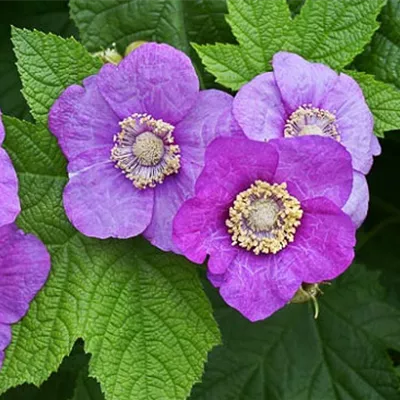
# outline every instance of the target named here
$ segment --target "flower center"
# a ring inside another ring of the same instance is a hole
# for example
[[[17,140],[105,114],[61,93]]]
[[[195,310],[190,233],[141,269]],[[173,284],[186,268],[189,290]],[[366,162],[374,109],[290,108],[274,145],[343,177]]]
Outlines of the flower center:
[[[140,164],[144,166],[152,166],[157,165],[160,161],[164,153],[164,144],[162,140],[151,132],[144,132],[137,137],[135,142],[133,143],[132,150],[133,155],[138,159]]]
[[[292,137],[312,135],[316,135],[330,137],[340,142],[340,135],[336,123],[336,116],[329,111],[313,107],[310,105],[303,105],[291,114],[285,125],[284,134],[285,137]]]
[[[249,251],[251,250],[257,255],[261,253],[267,254],[271,253],[275,254],[284,248],[291,242],[293,242],[295,233],[303,214],[299,201],[294,197],[290,195],[286,189],[286,183],[278,184],[270,184],[264,181],[257,180],[246,190],[238,194],[233,205],[229,210],[229,219],[225,221],[232,238],[232,245],[238,245]]]
[[[180,149],[178,145],[174,144],[174,139],[172,135],[174,128],[173,126],[161,120],[156,120],[149,115],[145,114],[134,114],[120,122],[121,130],[114,138],[115,143],[111,153],[111,158],[115,163],[117,168],[120,168],[127,178],[130,179],[137,188],[142,189],[149,187],[153,187],[163,182],[166,176],[177,173],[180,167]]]

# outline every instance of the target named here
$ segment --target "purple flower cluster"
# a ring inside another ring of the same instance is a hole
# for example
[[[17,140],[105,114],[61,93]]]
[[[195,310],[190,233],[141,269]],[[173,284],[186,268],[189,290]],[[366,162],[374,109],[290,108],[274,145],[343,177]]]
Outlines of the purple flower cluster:
[[[0,281],[0,369],[3,363],[5,350],[11,341],[11,325],[19,321],[26,313],[32,300],[44,284],[47,278],[50,268],[50,257],[45,247],[35,236],[24,233],[13,223],[20,211],[20,205],[18,195],[18,183],[16,174],[11,161],[4,149],[0,148]],[[5,133],[0,114],[0,147],[4,141]]]
[[[160,249],[182,253],[193,262],[202,263],[208,258],[208,277],[227,302],[252,321],[267,317],[290,301],[303,283],[316,283],[337,277],[350,265],[354,256],[355,231],[365,218],[368,207],[368,188],[364,175],[370,171],[374,155],[380,154],[380,146],[373,133],[373,120],[360,88],[350,76],[337,73],[322,64],[313,64],[294,54],[280,52],[273,59],[274,72],[262,74],[241,88],[235,98],[218,90],[199,90],[199,83],[189,57],[167,45],[148,43],[129,54],[119,65],[105,64],[97,74],[84,80],[83,86],[72,85],[63,92],[50,111],[49,125],[68,160],[69,181],[64,192],[64,208],[73,225],[84,234],[100,238],[128,238],[141,233]]]

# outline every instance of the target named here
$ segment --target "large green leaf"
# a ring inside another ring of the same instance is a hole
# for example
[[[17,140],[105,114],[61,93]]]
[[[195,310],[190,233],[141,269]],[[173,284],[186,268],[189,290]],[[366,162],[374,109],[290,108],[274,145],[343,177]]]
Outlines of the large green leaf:
[[[255,76],[271,69],[270,61],[273,55],[280,50],[286,50],[295,52],[310,60],[325,63],[335,69],[341,69],[351,62],[356,55],[360,53],[371,38],[378,25],[376,18],[384,4],[384,0],[364,0],[320,1],[308,0],[301,9],[300,13],[292,20],[288,5],[285,0],[264,1],[250,0],[228,0],[229,15],[227,19],[239,44],[235,46],[222,44],[210,45],[194,45],[208,71],[217,77],[217,82],[231,89],[236,90]]]
[[[208,351],[219,342],[219,333],[208,301],[204,294],[194,266],[180,257],[160,252],[143,240],[99,240],[86,238],[73,229],[66,217],[62,205],[62,192],[67,179],[64,159],[57,145],[56,140],[44,126],[4,117],[7,135],[6,146],[14,162],[19,178],[22,213],[18,220],[19,225],[26,231],[35,233],[47,245],[52,257],[51,275],[44,289],[33,302],[27,317],[13,328],[13,341],[6,353],[6,360],[0,375],[0,393],[25,381],[39,385],[59,366],[63,357],[69,353],[76,339],[84,338],[85,350],[92,355],[89,367],[90,375],[99,380],[108,400],[143,399],[184,399],[195,381],[200,378]],[[16,49],[19,65],[25,73],[24,92],[32,102],[34,114],[41,120],[45,120],[46,113],[64,85],[80,81],[85,75],[83,61],[91,58],[78,43],[37,32],[16,31]],[[46,64],[42,64],[33,50],[37,41],[42,44],[41,50],[46,49]],[[37,84],[41,89],[45,101],[36,102]],[[93,73],[94,65],[89,62],[85,74]],[[78,72],[70,66],[78,66]]]
[[[315,321],[310,305],[290,305],[265,321],[252,323],[224,304],[213,290],[215,313],[223,335],[224,346],[218,347],[210,354],[203,382],[193,388],[191,400],[254,400],[360,400],[395,400],[399,398],[399,380],[385,351],[388,346],[400,350],[400,311],[387,304],[385,291],[377,284],[377,273],[367,272],[363,266],[355,265],[330,287],[324,287],[325,295],[320,298],[320,317]]]
[[[25,381],[38,385],[57,369],[63,357],[69,353],[76,339],[82,337],[85,341],[85,350],[92,354],[89,373],[100,381],[108,399],[184,399],[193,384],[201,375],[207,353],[218,341],[218,331],[212,316],[211,309],[205,297],[193,266],[180,257],[162,253],[141,240],[110,240],[104,241],[86,238],[74,230],[65,217],[61,199],[63,187],[67,181],[64,162],[54,139],[47,130],[16,119],[4,118],[7,134],[6,146],[14,161],[18,173],[23,211],[18,224],[26,231],[36,233],[49,248],[52,258],[52,271],[48,283],[32,305],[28,316],[13,329],[13,341],[6,354],[6,361],[0,375],[0,392]]]
[[[381,15],[381,27],[375,34],[371,42],[364,53],[357,58],[356,63],[357,67],[362,70],[373,74],[379,79],[393,84],[400,88],[400,32],[399,28],[400,24],[400,2],[397,0],[389,0]]]
[[[190,46],[190,41],[195,41],[200,43],[229,42],[235,41],[224,18],[226,11],[226,0],[114,0],[102,1],[80,0],[70,0],[71,15],[79,29],[83,44],[91,51],[94,51],[108,47],[114,42],[121,51],[132,42],[139,40],[163,42],[168,43],[185,52],[191,56],[198,70],[203,85],[210,86],[211,82],[210,77],[203,74],[201,63],[198,59],[196,54]]]

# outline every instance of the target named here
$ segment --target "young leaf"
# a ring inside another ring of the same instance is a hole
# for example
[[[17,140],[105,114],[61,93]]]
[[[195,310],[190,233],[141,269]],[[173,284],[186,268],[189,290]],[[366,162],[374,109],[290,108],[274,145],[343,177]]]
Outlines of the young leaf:
[[[339,2],[307,0],[299,14],[292,21],[289,8],[285,0],[264,1],[250,0],[228,0],[229,15],[228,20],[239,43],[240,51],[228,50],[219,44],[215,45],[195,46],[207,70],[216,76],[218,82],[236,91],[244,83],[250,80],[256,75],[271,69],[270,61],[274,53],[280,50],[286,50],[295,52],[310,60],[325,63],[335,69],[341,69],[351,62],[356,55],[360,53],[378,27],[376,18],[384,4],[384,0],[362,0],[355,2],[351,0],[344,0]],[[243,76],[243,81],[231,78],[233,76]],[[233,56],[241,55],[241,61],[235,60]],[[230,71],[229,65],[233,66]]]
[[[385,347],[400,348],[400,312],[386,303],[384,292],[377,282],[377,273],[367,272],[362,266],[355,265],[330,287],[324,287],[325,295],[319,298],[321,316],[315,321],[310,305],[290,305],[265,321],[252,324],[221,301],[214,292],[217,319],[222,330],[224,346],[216,348],[210,355],[202,383],[193,388],[191,400],[200,400],[216,399],[221,400],[256,399],[287,400],[321,399],[325,400],[348,399],[394,400],[399,398],[399,380],[385,351]]]
[[[89,55],[82,45],[72,38],[64,39],[52,34],[47,34],[37,31],[31,31],[24,29],[12,28],[12,40],[17,58],[17,65],[23,85],[23,94],[29,105],[33,116],[37,122],[47,123],[47,114],[54,101],[67,86],[73,83],[78,83],[87,76],[96,73],[101,65],[100,60]]]
[[[357,68],[372,74],[381,80],[395,85],[400,89],[400,31],[398,28],[400,24],[400,2],[397,0],[388,0],[387,4],[383,10],[381,16],[381,27],[374,35],[372,41],[364,53],[357,58],[356,63]]]

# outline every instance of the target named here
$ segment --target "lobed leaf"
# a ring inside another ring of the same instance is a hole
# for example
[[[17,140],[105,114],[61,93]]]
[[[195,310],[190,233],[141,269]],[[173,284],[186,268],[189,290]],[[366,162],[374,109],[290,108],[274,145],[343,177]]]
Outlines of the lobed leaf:
[[[376,19],[386,0],[344,0],[339,2],[307,0],[298,15],[292,19],[286,0],[265,1],[249,0],[228,0],[229,15],[227,19],[238,42],[238,50],[222,48],[220,44],[195,47],[207,70],[216,76],[218,82],[231,89],[236,90],[244,83],[250,80],[255,76],[271,69],[270,62],[273,55],[278,51],[283,50],[295,52],[312,61],[325,63],[335,69],[341,69],[351,62],[356,55],[360,53],[371,38],[378,26]],[[243,80],[236,78],[243,76]]]

